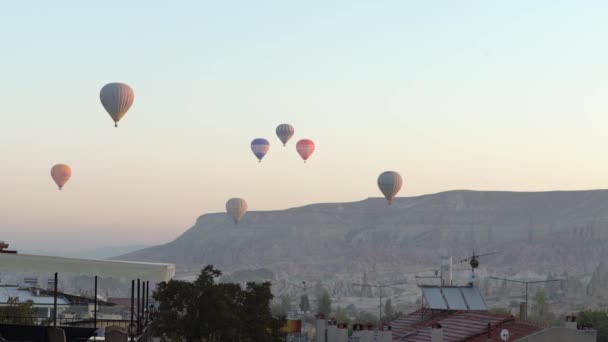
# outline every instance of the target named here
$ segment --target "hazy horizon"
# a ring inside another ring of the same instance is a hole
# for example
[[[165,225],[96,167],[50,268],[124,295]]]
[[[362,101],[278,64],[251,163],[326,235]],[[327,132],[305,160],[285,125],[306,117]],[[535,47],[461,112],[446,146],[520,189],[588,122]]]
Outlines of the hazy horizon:
[[[347,202],[380,196],[375,179],[384,170],[396,170],[405,178],[400,196],[413,196],[456,189],[531,191],[602,189],[608,187],[606,162],[608,115],[608,48],[602,44],[608,32],[608,2],[513,1],[508,3],[384,1],[380,3],[353,1],[290,3],[275,1],[221,3],[186,1],[179,3],[106,1],[102,3],[63,2],[32,5],[17,2],[5,5],[0,25],[4,46],[0,109],[0,139],[5,165],[0,171],[3,181],[0,199],[1,237],[18,249],[64,249],[156,244],[170,241],[190,227],[201,214],[224,211],[225,200],[237,196],[247,199],[250,211],[288,208],[319,202]],[[115,81],[128,83],[135,92],[135,103],[116,129],[98,100],[101,86]],[[55,163],[69,163],[74,173],[62,192],[58,191],[48,172]],[[315,140],[318,149],[305,165],[295,152],[295,141],[304,138]],[[250,151],[249,141],[260,136],[269,140],[272,147],[260,165]],[[282,122],[295,126],[295,136],[284,149],[273,131]]]

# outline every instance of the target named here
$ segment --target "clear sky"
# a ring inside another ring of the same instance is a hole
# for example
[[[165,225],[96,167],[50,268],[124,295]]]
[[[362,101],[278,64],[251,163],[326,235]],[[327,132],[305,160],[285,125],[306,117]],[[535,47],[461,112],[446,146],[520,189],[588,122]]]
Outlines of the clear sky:
[[[224,210],[225,200],[236,196],[248,199],[250,210],[281,209],[310,203],[352,201],[380,195],[375,180],[383,170],[396,170],[405,177],[402,197],[456,189],[537,191],[541,190],[607,188],[608,102],[608,1],[283,1],[14,1],[0,4],[0,154],[4,162],[0,170],[0,239],[12,242],[16,248],[73,247],[163,243],[179,235],[202,214]],[[117,130],[99,102],[99,88],[112,81],[126,82],[136,91],[135,103]],[[55,163],[71,164],[74,174],[62,193],[57,190],[48,173]],[[273,146],[260,166],[248,147],[251,139],[261,137],[269,139]],[[317,150],[306,165],[295,152],[295,139],[315,139]],[[276,124],[293,123],[297,134],[285,149],[274,135]]]

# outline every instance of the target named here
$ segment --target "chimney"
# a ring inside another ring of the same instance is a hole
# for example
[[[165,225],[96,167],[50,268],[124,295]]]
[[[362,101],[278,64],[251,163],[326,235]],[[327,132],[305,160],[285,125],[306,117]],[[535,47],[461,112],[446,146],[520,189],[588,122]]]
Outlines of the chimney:
[[[47,283],[47,290],[52,290],[50,291],[54,290],[54,278],[48,278]]]
[[[443,342],[443,331],[442,326],[438,323],[434,323],[431,327],[431,342]]]
[[[316,315],[315,330],[316,341],[319,342],[328,342],[326,338],[326,328],[327,322],[323,314],[321,313],[320,313]]]
[[[348,324],[346,323],[338,323],[336,327],[337,327],[336,338],[336,342],[348,342]]]
[[[331,318],[331,319],[327,321],[327,342],[338,342],[337,337],[337,322],[335,318]]]
[[[576,316],[566,316],[566,321],[565,326],[567,329],[576,330],[577,330],[578,327],[577,326]]]
[[[378,333],[378,335],[377,342],[391,342],[393,341],[392,332],[392,327],[389,325],[383,325],[381,330]]]
[[[522,320],[527,320],[527,303],[525,302],[521,302],[520,305],[520,317],[518,317]]]
[[[441,266],[440,270],[441,276],[441,285],[444,286],[451,286],[452,284],[452,258],[451,256],[449,257],[443,257],[441,261]]]
[[[369,330],[367,330],[368,325],[358,324],[354,324],[353,327],[353,341],[362,342],[373,342],[373,331]]]

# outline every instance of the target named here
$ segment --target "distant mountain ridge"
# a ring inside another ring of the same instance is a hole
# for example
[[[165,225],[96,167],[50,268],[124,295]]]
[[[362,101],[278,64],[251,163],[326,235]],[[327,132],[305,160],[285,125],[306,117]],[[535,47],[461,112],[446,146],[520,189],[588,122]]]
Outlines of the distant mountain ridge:
[[[199,268],[203,265],[212,264],[226,271],[267,268],[278,274],[316,277],[331,276],[341,273],[355,273],[370,270],[380,273],[395,272],[416,265],[437,265],[441,254],[464,258],[473,251],[498,251],[489,261],[493,267],[504,269],[567,270],[574,272],[591,272],[608,253],[608,190],[524,192],[456,190],[421,196],[397,198],[390,207],[382,198],[370,198],[357,202],[322,204],[313,204],[285,210],[248,212],[237,227],[225,213],[206,214],[198,218],[196,224],[175,240],[163,245],[147,248],[124,255],[117,259],[176,263],[184,270]]]

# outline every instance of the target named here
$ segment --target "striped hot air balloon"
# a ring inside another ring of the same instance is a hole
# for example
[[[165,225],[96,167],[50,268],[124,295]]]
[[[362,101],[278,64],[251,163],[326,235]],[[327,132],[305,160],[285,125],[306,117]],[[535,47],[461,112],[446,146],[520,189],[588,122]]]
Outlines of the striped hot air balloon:
[[[51,176],[57,185],[60,191],[63,187],[71,177],[71,169],[68,165],[62,164],[57,164],[52,167],[51,172]]]
[[[388,201],[389,206],[393,200],[402,187],[402,178],[398,172],[392,171],[384,171],[378,178],[377,182],[380,190]]]
[[[121,83],[108,83],[100,90],[100,99],[103,106],[109,114],[115,123],[116,128],[117,124],[127,112],[133,103],[134,99],[134,92],[128,85]]]
[[[254,154],[260,163],[269,150],[270,146],[268,140],[261,138],[256,138],[258,139],[254,139],[251,143],[251,149]]]
[[[312,155],[315,150],[315,145],[313,141],[308,139],[303,139],[298,141],[296,145],[296,149],[299,154],[304,161],[305,163],[311,155]]]
[[[244,199],[238,198],[230,198],[226,203],[226,210],[228,214],[233,218],[235,224],[239,223],[244,215],[247,211],[248,205],[247,207],[247,203]]]
[[[276,127],[276,134],[283,144],[283,146],[285,146],[287,142],[291,139],[294,134],[294,127],[288,124],[282,124]]]

